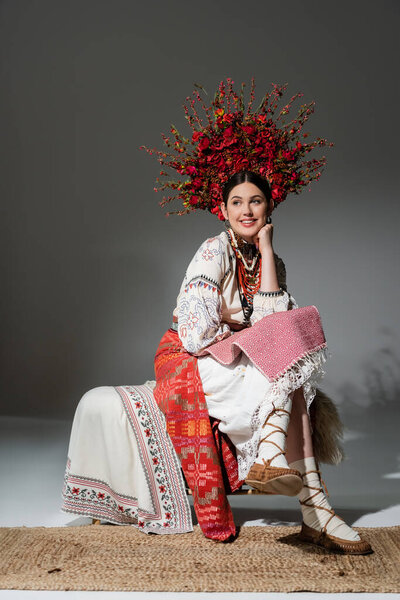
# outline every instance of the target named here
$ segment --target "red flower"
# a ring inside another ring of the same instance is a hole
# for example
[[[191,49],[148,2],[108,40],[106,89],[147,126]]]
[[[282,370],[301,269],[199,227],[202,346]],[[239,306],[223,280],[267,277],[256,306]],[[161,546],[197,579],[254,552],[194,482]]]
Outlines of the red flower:
[[[191,186],[195,189],[200,189],[202,187],[203,183],[201,179],[200,178],[196,178],[191,182]]]
[[[207,137],[208,136],[203,136],[200,140],[199,144],[198,145],[199,152],[203,152],[205,150],[209,147],[210,141]]]
[[[171,519],[172,517],[172,516],[170,512],[166,512],[165,515],[166,519]]]
[[[218,156],[213,156],[213,162],[218,170],[219,171],[224,171],[226,168],[226,164],[222,156],[220,155],[216,155]]]
[[[187,166],[186,169],[186,173],[191,176],[195,176],[197,173],[197,171],[195,167],[193,166]]]
[[[248,135],[252,135],[256,130],[254,126],[248,125],[244,125],[243,127],[242,125],[242,130]]]
[[[246,158],[240,158],[234,162],[234,168],[235,172],[238,171],[245,170],[249,167],[250,161]]]
[[[80,488],[73,487],[72,489],[72,493],[75,494],[79,494],[80,490]]]
[[[160,485],[159,487],[159,491],[162,493],[164,493],[166,491],[166,487],[164,485]]]
[[[135,403],[135,407],[138,408],[142,407],[141,406],[141,402],[140,401],[136,401]]]
[[[299,151],[300,150],[301,150],[303,146],[302,145],[298,140],[296,143],[296,146]]]
[[[234,119],[234,115],[232,113],[228,113],[224,115],[222,119],[225,123],[231,123]]]
[[[157,457],[153,457],[153,464],[156,465],[160,462],[159,461]]]
[[[164,527],[169,527],[169,523],[165,522],[163,524]]]
[[[151,433],[150,429],[148,428],[146,428],[144,434],[145,432],[146,437],[150,437]]]
[[[138,521],[138,526],[142,528],[143,526],[144,528],[145,523],[142,521]]]
[[[232,125],[231,125],[225,129],[223,133],[223,141],[220,147],[233,145],[234,144],[238,141],[237,136],[236,134],[235,136],[234,130]]]
[[[211,210],[210,212],[218,216],[219,220],[224,221],[225,219],[219,206],[214,206]]]
[[[273,199],[276,199],[280,197],[281,191],[279,187],[277,186],[272,186],[271,193]]]
[[[119,505],[118,506],[118,510],[121,512],[125,511],[124,510],[123,506]]]
[[[231,138],[234,134],[234,130],[232,125],[231,125],[225,129],[223,133],[223,136],[226,138]]]
[[[192,142],[196,142],[202,137],[203,133],[200,131],[195,131],[192,136]]]
[[[97,495],[99,499],[103,499],[105,498],[105,494],[100,492],[97,494]]]
[[[192,195],[189,201],[189,204],[192,206],[196,206],[199,202],[200,198],[198,196],[194,195]]]

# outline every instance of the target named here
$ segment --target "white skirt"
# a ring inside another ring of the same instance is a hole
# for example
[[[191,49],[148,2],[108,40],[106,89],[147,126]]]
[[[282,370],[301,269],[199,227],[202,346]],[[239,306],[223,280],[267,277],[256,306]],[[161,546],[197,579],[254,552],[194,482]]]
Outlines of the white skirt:
[[[76,410],[71,432],[63,493],[62,511],[91,517],[117,524],[133,525],[148,533],[185,533],[193,530],[191,514],[178,458],[166,431],[165,420],[154,399],[152,391],[154,381],[140,386],[98,387],[87,392],[80,401]]]
[[[262,433],[262,426],[271,410],[278,406],[283,407],[293,395],[296,389],[302,386],[308,412],[316,391],[316,386],[323,375],[322,369],[307,359],[300,359],[297,367],[295,377],[288,376],[277,382],[271,383],[254,365],[243,352],[238,358],[229,365],[222,365],[210,355],[198,358],[198,366],[207,405],[210,416],[220,420],[219,430],[226,433],[236,447],[239,478],[244,480],[257,456],[258,448]]]

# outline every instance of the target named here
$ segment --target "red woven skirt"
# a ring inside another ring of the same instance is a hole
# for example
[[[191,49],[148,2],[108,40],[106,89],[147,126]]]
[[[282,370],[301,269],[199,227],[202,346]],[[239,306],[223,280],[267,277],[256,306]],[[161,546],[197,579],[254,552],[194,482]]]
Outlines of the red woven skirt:
[[[218,421],[210,420],[197,364],[197,358],[188,353],[182,344],[176,331],[169,329],[161,339],[155,358],[156,387],[154,393],[156,401],[166,420],[168,433],[179,457],[184,475],[193,495],[194,507],[199,524],[206,537],[222,541],[228,539],[236,534],[236,530],[226,493],[238,490],[243,482],[239,481],[235,449],[229,438],[218,430]]]

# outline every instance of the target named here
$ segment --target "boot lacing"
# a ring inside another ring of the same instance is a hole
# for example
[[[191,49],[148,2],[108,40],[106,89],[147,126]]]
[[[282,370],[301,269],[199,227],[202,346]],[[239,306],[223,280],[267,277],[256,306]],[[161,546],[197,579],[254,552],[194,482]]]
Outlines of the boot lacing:
[[[303,486],[311,490],[316,490],[316,492],[304,500],[302,502],[300,499],[300,504],[308,507],[321,509],[327,512],[331,515],[321,530],[322,533],[327,533],[327,527],[329,523],[332,519],[335,516],[342,521],[345,522],[342,518],[338,516],[332,508],[329,509],[325,507],[313,503],[309,504],[308,502],[314,499],[320,492],[325,493],[328,498],[329,494],[327,490],[326,485],[321,476],[321,472],[318,470],[312,470],[304,472],[301,476],[303,480],[304,476],[313,473],[317,473],[319,477],[320,482],[323,486],[317,487],[311,486],[303,482]]]
[[[278,448],[279,452],[275,454],[272,458],[268,459],[262,459],[266,467],[270,467],[271,463],[277,456],[286,454],[286,451],[281,448],[276,442],[267,439],[271,436],[276,433],[282,433],[286,439],[287,435],[287,431],[286,431],[277,425],[269,423],[268,421],[273,414],[279,412],[286,413],[290,418],[290,412],[284,409],[280,408],[274,408],[269,414],[263,425],[263,429],[268,425],[273,429],[264,437],[259,441],[259,446],[264,442],[274,445]]]

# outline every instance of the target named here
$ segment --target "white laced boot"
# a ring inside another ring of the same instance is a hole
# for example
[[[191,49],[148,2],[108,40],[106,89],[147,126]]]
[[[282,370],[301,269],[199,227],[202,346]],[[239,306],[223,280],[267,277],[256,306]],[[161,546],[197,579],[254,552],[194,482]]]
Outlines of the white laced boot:
[[[262,431],[265,435],[261,439],[259,444],[258,455],[246,479],[246,483],[265,493],[278,494],[293,496],[298,494],[302,487],[302,480],[299,472],[288,465],[285,456],[286,439],[292,403],[292,398],[290,396],[287,400],[285,409],[276,406],[269,414],[263,426]]]
[[[286,468],[290,468],[285,457],[285,449],[288,424],[290,419],[291,405],[291,399],[289,399],[285,409],[277,407],[273,409],[267,418],[262,428],[263,436],[259,443],[258,455],[254,462],[262,464],[268,461],[268,466],[272,466]]]
[[[360,541],[360,537],[357,532],[347,525],[341,518],[337,516],[327,500],[327,491],[324,483],[322,480],[314,457],[310,457],[290,463],[290,467],[300,472],[303,480],[303,487],[298,496],[300,501],[303,519],[303,523],[314,530],[344,540],[352,542]]]

